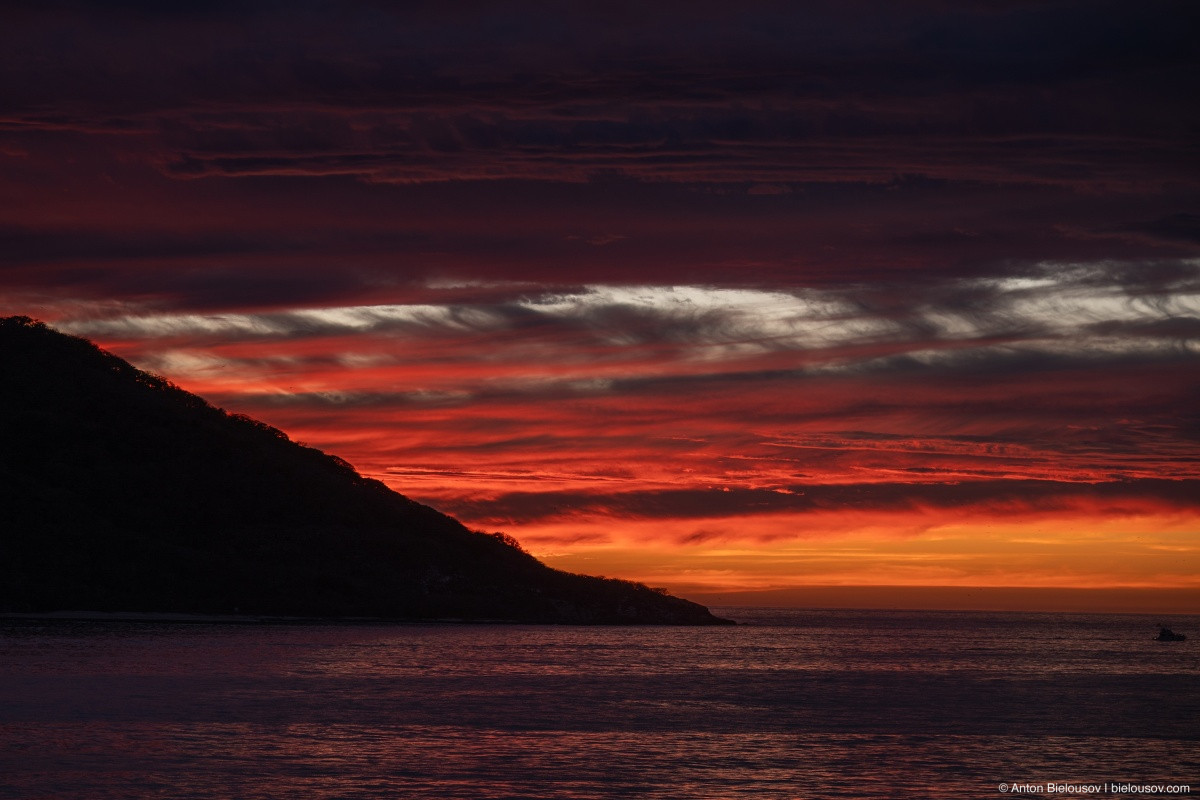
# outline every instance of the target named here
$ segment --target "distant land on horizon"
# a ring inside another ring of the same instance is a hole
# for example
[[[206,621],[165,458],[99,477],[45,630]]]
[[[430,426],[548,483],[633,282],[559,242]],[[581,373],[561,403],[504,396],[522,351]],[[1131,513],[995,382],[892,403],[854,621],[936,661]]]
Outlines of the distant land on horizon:
[[[1178,615],[1200,614],[1200,592],[1190,588],[1116,587],[1079,588],[1075,587],[867,585],[810,585],[778,589],[689,593],[689,598],[712,607],[768,607],[825,609],[916,610],[1075,613],[1116,613]]]
[[[360,475],[346,461],[290,440],[282,431],[245,416],[226,412],[80,338],[65,335],[25,316],[0,319],[0,499],[6,523],[0,536],[0,613],[76,611],[325,617],[379,617],[400,620],[448,619],[600,624],[724,624],[702,606],[629,581],[572,574],[544,566],[507,535],[471,531],[452,518]]]

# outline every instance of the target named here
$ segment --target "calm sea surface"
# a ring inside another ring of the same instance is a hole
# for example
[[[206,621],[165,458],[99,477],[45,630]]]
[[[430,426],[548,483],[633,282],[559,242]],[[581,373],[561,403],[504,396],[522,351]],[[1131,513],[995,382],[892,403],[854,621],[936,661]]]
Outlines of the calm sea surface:
[[[322,626],[0,622],[0,798],[210,798],[222,800],[269,798],[998,798],[1000,783],[1046,788],[1046,784],[1188,785],[1200,797],[1200,616],[1162,619],[1190,639],[1181,643],[1152,642],[1158,618],[1133,615],[1023,614],[716,609],[748,625],[726,628],[554,627],[505,625]],[[1107,796],[1161,796],[1110,790]]]

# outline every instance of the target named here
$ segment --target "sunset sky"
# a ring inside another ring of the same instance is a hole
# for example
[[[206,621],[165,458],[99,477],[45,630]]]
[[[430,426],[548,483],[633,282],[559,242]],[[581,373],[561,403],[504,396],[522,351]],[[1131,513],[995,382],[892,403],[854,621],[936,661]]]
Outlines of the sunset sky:
[[[1115,589],[1099,607],[1135,607],[1137,590],[1167,589],[1165,610],[1200,611],[1200,7],[1186,0],[1133,2],[978,0],[612,4],[550,3],[218,2],[50,2],[1,13],[0,64],[0,313],[30,315],[96,343],[230,410],[254,415],[480,530],[507,532],[553,567],[639,580],[711,602],[723,592],[780,599],[843,587],[945,587],[953,607],[968,589],[1004,586],[1015,607],[1057,589]]]

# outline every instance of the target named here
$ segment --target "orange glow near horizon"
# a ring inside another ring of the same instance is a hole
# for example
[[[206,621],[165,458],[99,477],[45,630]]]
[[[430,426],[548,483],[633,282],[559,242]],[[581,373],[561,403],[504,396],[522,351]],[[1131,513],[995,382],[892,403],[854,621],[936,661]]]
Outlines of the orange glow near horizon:
[[[264,419],[299,440],[347,459],[364,474],[455,516],[474,529],[509,533],[546,564],[567,570],[636,580],[686,596],[719,597],[817,587],[982,588],[1021,590],[1179,591],[1200,593],[1197,559],[1200,506],[1191,492],[1200,473],[1186,437],[1175,436],[1171,412],[1196,383],[1190,373],[1154,364],[1126,365],[1120,382],[1084,361],[1055,371],[1051,388],[1041,372],[959,377],[943,369],[912,374],[873,367],[903,347],[770,347],[625,341],[617,330],[534,336],[502,327],[496,337],[465,330],[439,306],[369,311],[417,319],[416,329],[384,335],[231,336],[220,331],[154,338],[120,337],[102,343],[229,409]],[[192,319],[174,325],[278,325],[278,319]],[[956,347],[973,353],[990,346],[966,338]],[[353,309],[325,315],[355,322]],[[909,351],[926,353],[925,342],[913,342]]]
[[[551,565],[569,570],[626,576],[679,593],[770,590],[799,586],[931,586],[950,587],[1200,589],[1200,577],[1190,567],[1200,549],[1195,540],[1196,517],[1180,519],[1144,518],[1121,521],[1085,520],[1073,524],[1025,523],[938,526],[919,534],[897,535],[892,527],[860,528],[854,532],[768,541],[726,540],[682,545],[657,537],[667,525],[654,523],[655,532],[631,533],[603,543],[588,543],[586,529],[569,528],[584,540],[576,544],[564,543],[568,531],[554,528],[532,532],[531,539],[548,543],[531,549]],[[724,520],[735,525],[746,520]]]

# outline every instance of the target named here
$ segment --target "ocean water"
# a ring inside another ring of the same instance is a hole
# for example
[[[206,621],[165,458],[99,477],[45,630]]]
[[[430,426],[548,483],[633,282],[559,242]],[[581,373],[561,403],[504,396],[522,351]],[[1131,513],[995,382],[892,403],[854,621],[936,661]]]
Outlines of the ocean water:
[[[0,622],[0,797],[26,800],[174,798],[416,798],[422,800],[525,798],[996,798],[1003,793],[1085,794],[1087,784],[1110,784],[1100,796],[1155,797],[1187,785],[1200,796],[1200,616],[1162,619],[1190,639],[1180,643],[1153,642],[1157,618],[1134,615],[1025,614],[716,609],[746,625],[722,628],[584,627],[431,624],[386,626]]]

